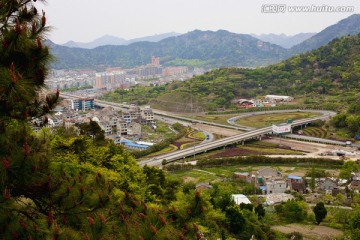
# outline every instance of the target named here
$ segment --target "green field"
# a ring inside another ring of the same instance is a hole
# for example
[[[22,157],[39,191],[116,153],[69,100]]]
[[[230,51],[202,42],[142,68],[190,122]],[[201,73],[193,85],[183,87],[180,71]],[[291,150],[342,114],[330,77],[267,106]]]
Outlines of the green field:
[[[227,125],[231,125],[226,121],[229,119],[236,116],[239,116],[239,114],[230,114],[228,115],[211,115],[187,116],[183,116],[185,117],[194,119],[202,121],[210,122]]]
[[[317,113],[299,112],[294,112],[292,113],[277,113],[265,114],[255,115],[248,117],[242,118],[236,121],[237,124],[256,128],[260,128],[268,126],[270,126],[273,124],[285,123],[289,119],[296,120],[306,118],[310,118],[315,117],[321,115]]]
[[[306,127],[308,128],[304,128],[303,131],[304,135],[313,137],[322,138],[329,138],[330,134],[326,129],[318,127]]]

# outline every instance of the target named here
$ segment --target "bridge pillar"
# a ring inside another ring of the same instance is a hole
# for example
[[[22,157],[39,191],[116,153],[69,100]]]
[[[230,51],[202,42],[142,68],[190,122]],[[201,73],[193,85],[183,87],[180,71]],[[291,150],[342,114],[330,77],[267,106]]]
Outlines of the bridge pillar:
[[[244,145],[244,141],[242,141],[242,145]]]
[[[260,142],[262,140],[262,136],[260,134],[259,139]]]

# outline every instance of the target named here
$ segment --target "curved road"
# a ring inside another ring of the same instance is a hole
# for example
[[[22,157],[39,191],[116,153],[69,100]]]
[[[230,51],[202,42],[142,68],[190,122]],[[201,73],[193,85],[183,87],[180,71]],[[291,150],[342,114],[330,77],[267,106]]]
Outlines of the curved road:
[[[200,145],[198,145],[194,148],[190,148],[181,150],[163,155],[156,158],[154,158],[140,162],[140,165],[161,166],[162,161],[165,160],[168,162],[170,162],[201,153],[206,152],[210,150],[236,143],[239,143],[246,140],[256,138],[260,138],[264,135],[272,132],[272,126],[258,129],[253,130],[248,132],[225,138],[220,139],[209,143],[205,143]],[[295,121],[290,125],[295,126],[303,125],[318,120],[325,120],[330,117],[327,115],[326,115],[316,117],[298,120]]]
[[[148,160],[143,161],[138,164],[142,165],[161,166],[163,160],[170,162],[190,156],[205,152],[214,149],[232,144],[242,142],[249,139],[260,138],[264,135],[272,132],[272,126],[259,129],[257,129],[241,126],[232,126],[214,123],[198,120],[177,116],[169,116],[167,112],[153,110],[154,114],[166,118],[170,118],[186,122],[197,123],[202,123],[221,127],[249,131],[247,132],[214,141],[205,141],[193,148],[185,149],[170,153]],[[246,113],[228,120],[229,123],[236,125],[235,121],[240,118],[254,115],[270,113],[297,112],[313,112],[322,113],[322,116],[294,121],[291,125],[293,127],[307,124],[317,120],[326,120],[337,114],[333,111],[315,110],[304,110],[296,109],[294,110],[279,110],[258,112]],[[110,106],[121,108],[129,108],[129,105],[108,102],[99,100],[95,100],[97,105]],[[66,97],[77,98],[78,96],[67,94],[60,94]]]

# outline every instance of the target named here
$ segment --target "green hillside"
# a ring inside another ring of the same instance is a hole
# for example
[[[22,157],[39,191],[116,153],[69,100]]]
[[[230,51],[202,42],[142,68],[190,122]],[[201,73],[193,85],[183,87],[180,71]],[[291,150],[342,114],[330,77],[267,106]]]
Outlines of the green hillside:
[[[360,33],[360,14],[354,14],[349,17],[342,20],[337,23],[326,28],[319,33],[304,41],[294,46],[290,50],[291,54],[295,54],[302,53],[318,48],[321,46],[325,45],[334,39],[349,35],[355,35]]]
[[[141,96],[146,96],[148,92],[153,92],[153,89],[157,89],[156,94],[152,94],[148,99],[149,102],[156,104],[156,107],[168,110],[179,108],[189,112],[192,103],[193,109],[198,109],[213,110],[221,106],[229,106],[231,100],[235,97],[254,97],[269,94],[302,95],[309,97],[308,102],[339,95],[342,100],[350,101],[354,101],[360,85],[360,35],[348,36],[334,40],[327,45],[306,54],[301,54],[276,64],[267,67],[254,69],[236,68],[222,68],[194,77],[190,80],[183,82],[175,82],[161,87],[149,88],[141,87],[142,92]],[[111,95],[115,97],[118,92],[118,98],[124,94],[131,94],[120,90]],[[335,98],[335,105],[340,103],[339,99]],[[136,95],[133,99],[127,100],[136,100]],[[316,99],[312,99],[315,95]]]
[[[170,37],[158,42],[139,42],[131,44],[127,46],[103,46],[92,49],[71,48],[49,43],[52,52],[57,60],[52,66],[57,69],[66,68],[97,68],[103,66],[114,66],[126,68],[130,68],[142,65],[148,64],[152,56],[160,56],[162,65],[185,65],[190,67],[197,66],[213,67],[228,66],[262,66],[277,62],[285,58],[286,50],[279,46],[261,41],[249,35],[231,33],[224,30],[214,31],[204,31],[197,30],[175,37]]]

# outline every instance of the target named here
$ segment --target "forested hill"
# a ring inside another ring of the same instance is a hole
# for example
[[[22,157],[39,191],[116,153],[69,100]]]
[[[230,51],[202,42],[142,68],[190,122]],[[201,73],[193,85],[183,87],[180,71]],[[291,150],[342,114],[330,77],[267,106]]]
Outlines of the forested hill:
[[[52,66],[57,69],[66,68],[95,68],[101,66],[119,66],[124,68],[128,68],[148,64],[152,56],[161,56],[161,65],[176,65],[199,66],[213,67],[230,66],[263,66],[280,61],[285,58],[286,50],[282,47],[261,41],[248,35],[231,33],[227,31],[221,30],[215,32],[197,30],[175,37],[170,37],[158,42],[139,42],[131,44],[127,46],[103,46],[92,49],[69,48],[62,46],[50,43],[51,51],[57,60]]]
[[[360,35],[348,36],[334,40],[327,45],[308,53],[299,55],[271,66],[255,69],[225,68],[214,70],[203,75],[197,76],[188,81],[179,83],[174,83],[163,89],[163,94],[153,101],[157,107],[166,106],[173,99],[177,99],[177,102],[186,102],[191,93],[194,102],[195,102],[204,109],[211,110],[224,105],[229,105],[231,100],[235,97],[254,97],[259,95],[276,94],[296,95],[305,93],[328,94],[343,92],[360,88]],[[178,99],[181,94],[184,99]]]
[[[299,53],[303,53],[315,49],[319,48],[321,46],[325,45],[334,39],[349,35],[355,35],[360,33],[360,14],[354,14],[349,17],[342,20],[337,23],[326,28],[317,34],[299,44],[292,47],[290,51],[292,55],[298,54]]]

